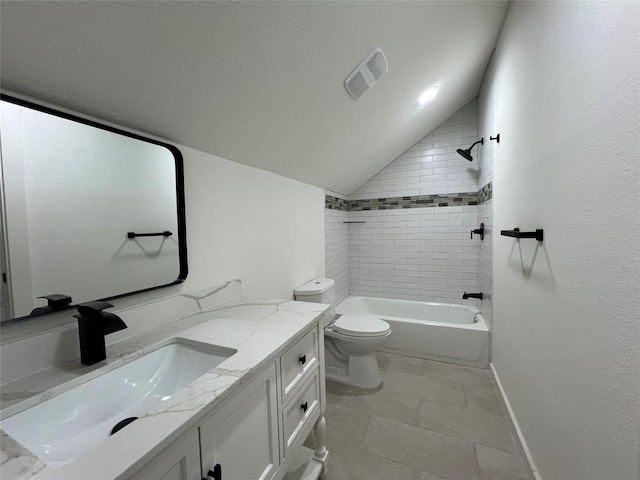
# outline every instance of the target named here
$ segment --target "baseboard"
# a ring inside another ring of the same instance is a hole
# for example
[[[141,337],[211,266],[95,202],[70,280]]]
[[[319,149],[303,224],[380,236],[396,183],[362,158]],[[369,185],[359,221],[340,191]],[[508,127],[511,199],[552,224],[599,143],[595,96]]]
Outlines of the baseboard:
[[[530,480],[542,480],[536,468],[530,452],[518,423],[505,392],[500,381],[498,374],[493,363],[490,363],[490,367],[499,392],[499,400],[501,403],[503,408],[508,414],[511,432],[515,440],[517,448],[520,454],[525,472]]]

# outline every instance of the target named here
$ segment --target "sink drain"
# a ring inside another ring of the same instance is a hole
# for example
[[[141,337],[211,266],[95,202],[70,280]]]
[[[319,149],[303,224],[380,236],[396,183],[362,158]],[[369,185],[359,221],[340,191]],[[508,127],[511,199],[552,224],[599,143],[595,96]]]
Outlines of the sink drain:
[[[115,425],[112,429],[110,435],[114,434],[134,421],[138,419],[138,417],[129,417],[123,420],[122,420]]]

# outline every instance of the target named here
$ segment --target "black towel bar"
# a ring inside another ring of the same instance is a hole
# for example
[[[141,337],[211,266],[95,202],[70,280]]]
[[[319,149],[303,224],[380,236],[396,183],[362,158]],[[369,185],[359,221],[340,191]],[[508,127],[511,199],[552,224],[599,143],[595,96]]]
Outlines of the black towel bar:
[[[543,229],[537,229],[533,232],[521,232],[519,228],[515,228],[512,230],[502,230],[500,235],[504,236],[516,238],[520,239],[521,238],[534,238],[538,241],[543,241]]]
[[[149,233],[143,233],[127,232],[127,237],[128,239],[132,239],[138,237],[142,237],[161,236],[168,237],[172,235],[172,232],[168,231],[163,231],[165,232]]]

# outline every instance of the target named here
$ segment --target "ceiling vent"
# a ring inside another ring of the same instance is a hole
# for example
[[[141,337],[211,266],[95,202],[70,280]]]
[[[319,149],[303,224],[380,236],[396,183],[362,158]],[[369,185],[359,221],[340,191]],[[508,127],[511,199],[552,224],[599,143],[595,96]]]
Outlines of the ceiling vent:
[[[378,47],[364,59],[346,79],[344,83],[347,91],[354,99],[358,99],[363,93],[374,85],[382,76],[388,72],[388,65],[387,60],[382,50]]]

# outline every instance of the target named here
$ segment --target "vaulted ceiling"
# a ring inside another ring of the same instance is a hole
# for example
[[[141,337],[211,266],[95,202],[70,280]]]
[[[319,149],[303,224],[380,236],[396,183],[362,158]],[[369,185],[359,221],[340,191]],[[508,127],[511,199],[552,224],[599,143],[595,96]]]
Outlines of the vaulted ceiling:
[[[22,2],[0,1],[0,71],[3,91],[57,105],[229,159],[344,194],[350,193],[476,96],[508,8],[508,1],[328,2],[258,1],[199,2],[161,1]],[[344,90],[344,78],[376,47],[381,47],[388,59],[389,73],[356,101]],[[419,108],[419,95],[431,85],[438,85],[438,97]]]

